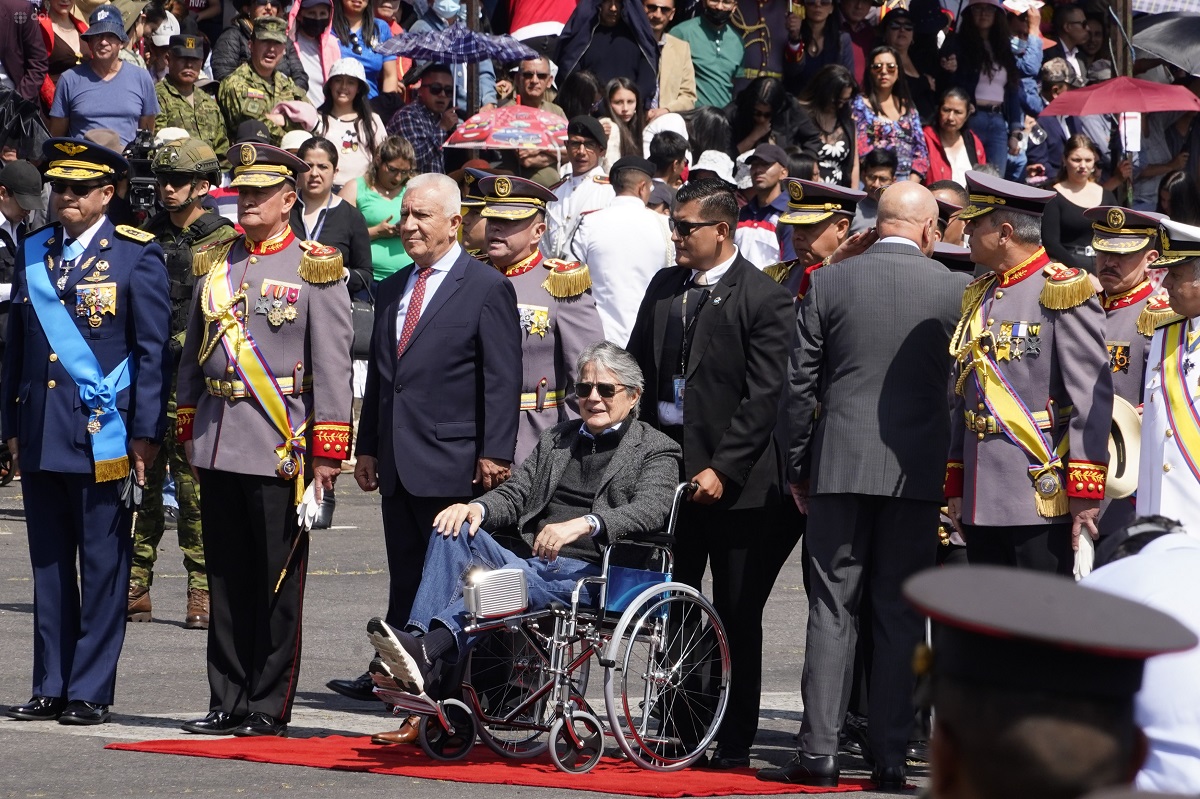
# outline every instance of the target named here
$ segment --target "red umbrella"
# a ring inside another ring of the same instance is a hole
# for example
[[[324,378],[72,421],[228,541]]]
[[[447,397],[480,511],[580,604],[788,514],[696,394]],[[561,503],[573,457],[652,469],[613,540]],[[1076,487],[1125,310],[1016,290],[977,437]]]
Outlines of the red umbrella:
[[[1049,103],[1039,116],[1079,116],[1128,112],[1189,111],[1200,111],[1200,99],[1184,86],[1169,85],[1127,77],[1118,77],[1078,89],[1068,90]]]
[[[490,149],[564,149],[567,136],[567,120],[559,115],[520,105],[513,104],[475,114],[458,127],[446,142],[446,147]]]

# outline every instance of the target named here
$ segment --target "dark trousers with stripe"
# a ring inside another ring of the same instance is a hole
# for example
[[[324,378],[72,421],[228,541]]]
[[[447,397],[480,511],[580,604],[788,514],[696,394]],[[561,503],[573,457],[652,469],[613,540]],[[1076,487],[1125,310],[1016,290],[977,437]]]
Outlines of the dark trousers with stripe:
[[[211,694],[210,707],[239,717],[258,711],[285,722],[290,720],[301,656],[303,594],[308,550],[307,534],[299,544],[289,564],[288,556],[298,531],[294,501],[295,483],[278,478],[200,469],[202,531],[209,576],[210,598],[210,623],[208,641],[208,674]],[[277,593],[274,589],[287,562],[287,573]]]
[[[1071,522],[1024,526],[998,527],[963,525],[968,560],[971,565],[1000,565],[1072,576],[1074,568],[1074,552],[1071,546]]]
[[[34,583],[34,639],[33,694],[110,705],[114,698],[117,665],[125,635],[125,622],[131,554],[132,513],[119,500],[121,480],[96,484],[93,475],[38,471],[23,473],[21,483]]]

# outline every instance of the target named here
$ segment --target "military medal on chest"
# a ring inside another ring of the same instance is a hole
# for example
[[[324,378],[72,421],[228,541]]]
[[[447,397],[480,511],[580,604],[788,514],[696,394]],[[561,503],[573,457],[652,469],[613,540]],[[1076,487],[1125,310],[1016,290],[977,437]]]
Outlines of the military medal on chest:
[[[300,316],[295,306],[299,298],[301,287],[297,285],[270,280],[263,280],[260,291],[260,296],[255,305],[255,313],[266,315],[268,323],[273,327],[278,327],[287,322],[293,322]]]
[[[96,329],[101,325],[103,314],[116,315],[116,303],[117,283],[104,283],[78,287],[76,291],[76,315],[82,317],[86,317],[89,326]]]

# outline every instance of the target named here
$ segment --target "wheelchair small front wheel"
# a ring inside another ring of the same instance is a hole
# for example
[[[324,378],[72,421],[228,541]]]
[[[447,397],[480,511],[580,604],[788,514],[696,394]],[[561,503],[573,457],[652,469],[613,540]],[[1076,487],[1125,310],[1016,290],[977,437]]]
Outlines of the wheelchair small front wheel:
[[[570,716],[557,718],[549,730],[551,758],[557,768],[562,772],[579,774],[588,772],[598,763],[603,753],[604,745],[604,728],[597,717],[585,711],[573,711]]]
[[[418,728],[418,741],[423,751],[430,757],[437,760],[449,761],[458,760],[465,757],[475,745],[477,730],[475,718],[467,705],[458,699],[448,699],[441,703],[443,713],[454,732],[447,730],[436,716],[422,716]]]

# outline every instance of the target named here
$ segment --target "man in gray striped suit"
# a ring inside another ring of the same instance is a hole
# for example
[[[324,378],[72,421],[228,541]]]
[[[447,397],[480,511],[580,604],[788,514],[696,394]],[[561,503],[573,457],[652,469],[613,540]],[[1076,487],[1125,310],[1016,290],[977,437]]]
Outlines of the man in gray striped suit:
[[[952,273],[930,258],[937,235],[938,205],[928,190],[910,181],[889,187],[881,198],[877,220],[878,241],[863,254],[815,271],[800,310],[789,370],[786,409],[789,481],[797,504],[808,511],[808,563],[811,588],[802,692],[805,711],[796,756],[783,767],[759,771],[760,780],[834,786],[838,778],[838,732],[847,709],[859,603],[865,589],[871,594],[871,617],[861,620],[874,631],[874,651],[870,664],[869,731],[876,783],[885,788],[903,787],[906,748],[913,717],[911,656],[924,631],[921,619],[901,598],[900,586],[907,577],[935,563],[939,506],[942,499],[941,453],[950,440],[947,376],[950,370],[949,339],[959,315],[963,287],[970,277]]]

